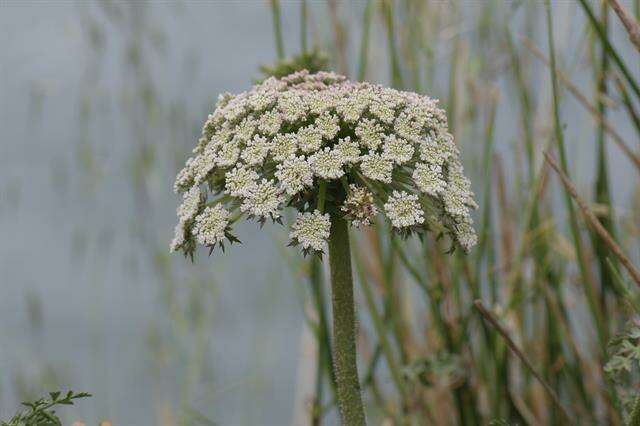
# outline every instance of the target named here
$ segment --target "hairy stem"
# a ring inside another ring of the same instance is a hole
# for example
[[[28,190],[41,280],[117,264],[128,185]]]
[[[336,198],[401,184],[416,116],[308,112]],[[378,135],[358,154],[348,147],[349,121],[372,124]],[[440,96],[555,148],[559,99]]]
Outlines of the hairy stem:
[[[331,276],[333,319],[334,359],[338,398],[338,403],[342,419],[344,425],[353,426],[365,425],[365,417],[360,392],[360,388],[356,360],[355,314],[352,273],[348,230],[346,221],[334,213],[331,217],[331,232],[329,242],[329,257]]]

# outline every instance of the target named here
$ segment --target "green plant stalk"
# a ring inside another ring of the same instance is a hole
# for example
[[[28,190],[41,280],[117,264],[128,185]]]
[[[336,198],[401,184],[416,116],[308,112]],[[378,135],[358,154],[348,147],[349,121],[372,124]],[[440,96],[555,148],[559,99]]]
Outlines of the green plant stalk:
[[[359,59],[358,72],[357,77],[358,81],[363,81],[366,76],[368,61],[368,54],[370,31],[372,17],[373,1],[371,0],[367,0],[362,20],[362,37],[360,45]]]
[[[385,20],[387,32],[387,41],[388,45],[391,69],[392,83],[393,87],[399,89],[403,89],[404,85],[398,56],[398,51],[395,39],[394,21],[393,12],[393,2],[390,0],[383,0],[381,4]]]
[[[613,282],[616,288],[617,293],[621,295],[623,300],[629,303],[630,306],[632,307],[636,314],[640,314],[640,303],[637,297],[633,295],[629,288],[623,279],[618,269],[617,269],[609,258],[606,258],[607,264],[613,277]]]
[[[272,17],[274,29],[274,33],[276,45],[276,49],[277,55],[279,60],[283,60],[285,56],[281,25],[281,21],[280,8],[279,0],[271,0],[270,5],[271,5]]]
[[[422,92],[421,69],[419,56],[422,51],[421,43],[422,31],[422,23],[420,15],[420,9],[421,1],[409,0],[402,4],[405,9],[407,23],[409,27],[407,38],[408,45],[406,50],[402,50],[407,58],[408,66],[411,72],[411,90],[420,93]]]
[[[491,158],[497,103],[496,99],[492,95],[492,100],[489,109],[489,113],[485,133],[485,140],[483,152],[483,162],[482,160],[484,175],[483,200],[483,204],[481,223],[481,228],[477,250],[475,269],[476,273],[475,282],[479,284],[481,271],[482,262],[485,253],[491,251],[487,245],[489,243],[489,237],[491,225],[491,205],[493,168],[491,162]],[[495,287],[495,282],[489,275],[487,280],[492,284],[491,288],[492,292],[492,303],[496,302],[497,289]],[[490,269],[486,272],[490,275]]]
[[[608,209],[607,215],[599,218],[602,224],[609,233],[615,238],[614,226],[612,219],[614,216],[611,200],[606,149],[605,145],[606,139],[604,121],[600,121],[598,128],[597,139],[597,157],[595,191],[595,201],[601,205],[605,205]],[[600,276],[603,289],[613,289],[612,277],[607,264],[608,249],[605,244],[595,232],[591,232],[594,250],[599,266]],[[607,110],[604,98],[607,94],[607,78],[609,58],[603,46],[601,54],[600,68],[596,77],[597,81],[596,101],[599,114],[606,119]],[[602,22],[603,28],[606,36],[608,29],[608,4],[604,1],[601,8]],[[605,300],[604,299],[605,293],[603,290],[601,299],[601,303],[604,309]]]
[[[380,264],[384,265],[384,288],[386,292],[385,304],[389,313],[391,329],[395,338],[402,362],[406,362],[408,359],[406,344],[406,338],[408,329],[403,317],[399,289],[394,280],[397,269],[397,247],[391,243],[388,244],[388,252],[385,259],[381,250],[379,260]],[[383,237],[387,236],[391,240],[395,239],[390,228],[388,233],[384,234],[380,232],[376,232],[380,239],[380,246],[383,247]]]
[[[632,90],[639,99],[640,97],[640,87],[637,83],[616,51],[609,41],[607,36],[604,30],[597,20],[586,0],[578,0],[585,11],[591,24],[595,29],[597,34],[604,46],[606,50],[616,64],[627,81]]]
[[[576,214],[570,194],[566,191],[563,191],[565,202],[569,217],[570,227],[576,252],[577,261],[585,289],[589,305],[597,331],[601,350],[606,347],[607,335],[604,326],[604,317],[601,311],[596,297],[594,284],[593,284],[586,265],[582,242]],[[545,0],[545,4],[547,25],[547,33],[549,49],[553,105],[553,114],[555,135],[558,146],[561,166],[564,173],[568,176],[568,164],[566,156],[566,151],[559,113],[558,86],[557,77],[555,71],[556,65],[551,8],[549,0]]]
[[[372,289],[368,279],[365,275],[360,259],[356,259],[359,281],[365,297],[366,304],[374,326],[381,348],[383,354],[387,362],[395,386],[401,399],[403,408],[408,407],[407,400],[407,392],[402,379],[402,375],[391,346],[387,338],[383,320],[377,309]]]
[[[350,246],[347,222],[336,213],[331,212],[331,230],[329,240],[329,258],[332,294],[334,359],[339,408],[344,425],[354,426],[366,425],[357,368],[355,314]]]
[[[436,292],[433,287],[426,282],[427,280],[411,263],[402,248],[398,243],[396,238],[392,238],[391,243],[398,254],[400,260],[417,284],[426,294],[431,310],[431,318],[435,327],[450,353],[458,353],[459,348],[454,340],[454,336],[458,334],[448,326],[444,319],[440,310],[440,303],[442,299],[438,292],[445,292],[441,282],[439,288]],[[454,401],[456,405],[456,411],[460,416],[460,422],[464,425],[469,424],[470,421],[480,421],[473,395],[470,391],[469,385],[466,381],[462,386],[456,387],[454,391]],[[428,260],[433,258],[435,263],[439,260],[428,253],[427,244],[424,244],[425,266],[428,275]],[[458,279],[456,282],[456,291],[458,291]],[[461,325],[466,331],[466,324]],[[473,292],[476,287],[471,286]],[[489,335],[485,334],[485,338]],[[486,328],[484,324],[481,325]]]
[[[532,117],[532,107],[529,92],[525,79],[525,75],[520,59],[513,43],[512,36],[510,31],[508,25],[505,25],[506,38],[508,50],[510,55],[512,68],[518,91],[520,104],[520,119],[524,134],[525,152],[526,152],[530,184],[533,183],[535,172],[534,143]]]
[[[327,371],[334,399],[337,400],[337,389],[335,373],[333,366],[333,360],[331,343],[329,335],[329,329],[326,311],[325,295],[322,284],[322,276],[319,259],[314,258],[310,261],[311,273],[311,283],[314,301],[318,315],[318,324],[317,335],[319,351],[318,354],[318,376],[321,381],[320,370],[324,365]],[[326,180],[320,180],[319,185],[319,190],[316,202],[316,207],[319,211],[324,213],[325,209],[326,191]]]
[[[321,421],[322,413],[321,407],[323,399],[323,380],[324,368],[326,364],[325,349],[326,351],[326,336],[324,332],[323,323],[322,319],[324,307],[320,302],[318,295],[319,288],[322,281],[321,264],[318,258],[314,257],[309,261],[310,274],[309,279],[318,317],[318,322],[316,331],[317,349],[316,382],[316,386],[311,417],[311,421],[314,426],[319,425]]]
[[[300,19],[301,23],[300,27],[301,35],[300,33],[301,47],[302,54],[307,53],[307,13],[308,15],[307,9],[307,5],[306,0],[301,0]]]
[[[636,111],[632,101],[626,88],[620,79],[616,76],[614,76],[616,85],[622,98],[622,101],[632,122],[633,123],[637,133],[640,135],[640,117]]]

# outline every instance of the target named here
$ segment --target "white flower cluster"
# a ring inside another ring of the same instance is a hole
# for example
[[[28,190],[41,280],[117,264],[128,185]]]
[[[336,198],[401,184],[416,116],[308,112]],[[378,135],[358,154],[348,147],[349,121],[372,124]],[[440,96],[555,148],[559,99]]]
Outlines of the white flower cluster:
[[[227,238],[233,240],[229,219],[233,213],[255,218],[263,224],[266,220],[280,221],[282,208],[290,206],[300,212],[290,234],[293,243],[302,245],[303,251],[320,251],[329,236],[330,224],[328,211],[343,215],[354,226],[370,225],[380,210],[401,233],[423,232],[427,215],[435,219],[460,247],[468,251],[476,241],[469,210],[476,207],[469,182],[464,175],[457,147],[448,131],[445,112],[437,107],[437,101],[427,97],[367,83],[354,83],[335,73],[321,72],[314,74],[303,71],[278,79],[271,78],[238,95],[224,94],[219,97],[216,110],[208,117],[193,155],[178,174],[174,187],[176,192],[185,193],[182,204],[178,210],[179,223],[171,248],[192,255],[196,242],[211,247]]]
[[[219,204],[214,207],[206,207],[200,215],[196,216],[193,228],[192,233],[196,238],[198,243],[207,246],[212,246],[223,241],[226,236],[226,232],[229,222],[230,212],[225,209]]]
[[[323,214],[316,209],[314,212],[309,212],[299,213],[295,222],[292,226],[292,231],[290,235],[293,245],[300,244],[305,252],[311,249],[317,251],[322,251],[326,240],[329,238],[331,224],[329,214]]]
[[[393,194],[388,199],[387,203],[384,204],[384,208],[387,216],[394,227],[401,228],[410,227],[424,222],[424,214],[422,209],[418,200],[418,196],[414,194],[410,194],[404,191],[393,191]]]

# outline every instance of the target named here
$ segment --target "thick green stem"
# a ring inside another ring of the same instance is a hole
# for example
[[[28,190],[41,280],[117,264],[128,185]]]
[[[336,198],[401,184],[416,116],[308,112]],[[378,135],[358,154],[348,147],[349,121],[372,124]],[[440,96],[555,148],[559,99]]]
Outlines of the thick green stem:
[[[365,417],[361,398],[359,381],[356,361],[355,312],[349,238],[347,225],[346,221],[335,214],[331,214],[331,230],[329,242],[329,257],[332,293],[334,353],[334,359],[338,398],[338,403],[343,424],[347,426],[356,426],[365,425]]]

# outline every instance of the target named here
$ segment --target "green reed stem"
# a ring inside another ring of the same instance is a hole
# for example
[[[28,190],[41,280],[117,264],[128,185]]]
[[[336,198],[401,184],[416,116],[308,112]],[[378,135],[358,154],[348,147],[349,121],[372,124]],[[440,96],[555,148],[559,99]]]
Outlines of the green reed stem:
[[[613,277],[613,283],[618,294],[621,295],[622,299],[630,304],[630,305],[634,310],[636,314],[640,314],[640,304],[637,297],[633,295],[626,283],[622,277],[619,271],[612,262],[610,258],[607,258],[606,261],[610,271]]]
[[[621,96],[621,99],[634,126],[636,131],[640,136],[640,115],[636,111],[633,103],[626,88],[620,79],[615,75],[615,82]]]
[[[382,0],[382,6],[387,32],[387,39],[391,69],[392,83],[393,87],[399,89],[403,89],[404,85],[400,65],[398,51],[395,39],[393,8],[393,2],[390,0]]]
[[[285,55],[283,40],[282,36],[281,21],[280,7],[279,0],[271,0],[271,6],[272,16],[276,46],[277,55],[279,60],[284,59]]]
[[[381,348],[383,354],[387,362],[395,386],[399,394],[404,406],[406,406],[406,401],[407,393],[402,379],[402,375],[391,346],[387,337],[385,328],[382,317],[379,313],[377,309],[374,296],[368,278],[367,278],[361,265],[362,261],[356,260],[359,279],[365,298],[366,304],[374,326]]]
[[[357,77],[358,81],[363,81],[366,76],[368,61],[369,38],[372,16],[373,4],[373,0],[367,0],[364,11],[362,21],[362,35],[360,47],[358,71]]]
[[[306,0],[301,0],[300,19],[301,23],[300,28],[301,33],[300,35],[301,45],[301,49],[302,53],[306,53],[308,48],[307,43],[307,5]]]
[[[366,425],[357,368],[355,320],[355,312],[350,248],[347,222],[336,213],[331,213],[331,231],[329,241],[329,258],[331,278],[333,317],[334,359],[339,408],[344,425],[354,426]]]
[[[615,238],[613,219],[614,215],[610,192],[607,155],[605,145],[606,139],[604,120],[607,114],[607,108],[604,99],[607,95],[607,77],[609,65],[609,59],[606,50],[603,46],[600,61],[600,68],[596,76],[597,82],[596,99],[598,112],[603,119],[599,124],[597,135],[597,158],[595,190],[595,201],[607,207],[607,214],[600,217],[600,221],[607,231]],[[605,243],[593,231],[592,236],[593,245],[600,271],[600,276],[603,290],[613,288],[612,278],[607,263],[608,250]],[[601,8],[601,21],[606,36],[608,32],[608,4],[603,2]],[[604,290],[602,296],[602,304],[604,308]]]
[[[616,64],[627,81],[632,90],[639,99],[640,97],[640,87],[637,83],[625,64],[609,41],[606,33],[598,21],[586,0],[578,0],[587,15],[590,22],[604,46],[604,47]]]
[[[317,296],[317,288],[321,286],[322,281],[321,270],[321,264],[318,258],[314,256],[309,262],[309,279],[319,320],[316,331],[317,348],[316,383],[315,394],[313,400],[313,406],[311,412],[311,424],[314,426],[320,425],[322,414],[322,405],[324,385],[323,376],[326,363],[325,356],[325,336],[322,336],[324,330],[320,318],[322,316],[321,311],[324,307],[319,302]]]
[[[318,323],[316,332],[316,336],[318,343],[317,387],[316,391],[318,406],[322,403],[322,374],[325,369],[328,376],[329,383],[333,396],[333,400],[337,399],[336,381],[333,366],[333,360],[326,306],[326,299],[323,284],[321,262],[319,258],[315,256],[310,261],[310,281],[313,299],[318,316]]]
[[[529,177],[529,183],[532,184],[535,172],[534,144],[532,116],[532,103],[526,80],[526,75],[523,69],[519,55],[514,46],[511,33],[507,24],[506,26],[506,40],[511,60],[511,64],[513,71],[513,76],[515,80],[518,91],[518,96],[520,103],[520,123],[523,129],[524,135],[524,143],[527,160]]]
[[[479,236],[479,242],[477,250],[476,263],[476,274],[475,281],[480,283],[481,265],[484,254],[488,252],[487,247],[491,225],[491,205],[493,168],[491,162],[491,158],[493,147],[495,121],[497,105],[496,95],[492,94],[492,98],[489,110],[489,114],[486,128],[482,162],[484,174],[483,201],[483,208],[481,222],[481,230]],[[488,279],[492,285],[492,303],[496,302],[494,279],[493,281],[489,275]]]
[[[585,255],[584,251],[576,214],[570,194],[566,191],[563,191],[571,229],[578,264],[591,312],[598,334],[601,349],[605,347],[607,339],[604,326],[605,324],[604,318],[599,305],[596,300],[595,287],[589,274],[585,260]],[[548,0],[545,3],[547,26],[547,33],[549,50],[553,105],[553,115],[555,135],[558,146],[561,166],[564,173],[568,176],[568,165],[564,140],[559,111],[558,83],[556,73],[556,62],[551,7]]]

